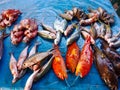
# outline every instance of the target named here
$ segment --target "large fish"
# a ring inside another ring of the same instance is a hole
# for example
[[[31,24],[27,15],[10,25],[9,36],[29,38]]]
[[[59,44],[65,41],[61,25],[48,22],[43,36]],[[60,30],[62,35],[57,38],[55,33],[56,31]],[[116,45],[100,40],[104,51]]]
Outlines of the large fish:
[[[112,62],[115,69],[117,75],[120,76],[120,54],[113,48],[109,47],[109,45],[106,41],[102,41],[102,49],[103,51],[107,56],[111,62]]]
[[[94,60],[99,73],[101,77],[106,84],[110,89],[111,90],[118,90],[118,79],[113,66],[109,59],[108,59],[104,53],[100,50],[99,49],[98,47],[94,45],[94,47],[93,45],[95,59]]]

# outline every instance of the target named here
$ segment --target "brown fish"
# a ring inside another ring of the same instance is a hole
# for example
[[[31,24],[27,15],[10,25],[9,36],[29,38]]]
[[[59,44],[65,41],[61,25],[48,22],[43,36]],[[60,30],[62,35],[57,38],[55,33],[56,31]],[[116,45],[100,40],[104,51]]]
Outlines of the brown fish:
[[[97,46],[93,45],[95,46],[93,46],[95,59],[94,60],[99,73],[102,79],[110,89],[111,90],[118,90],[118,79],[113,66],[109,59],[107,58],[105,54],[101,51],[100,50]]]
[[[112,63],[115,69],[117,75],[120,76],[120,55],[114,48],[110,48],[108,43],[107,42],[102,40],[102,46],[101,47],[103,51],[107,56]]]
[[[4,46],[3,43],[3,39],[9,36],[9,34],[2,33],[2,35],[0,37],[0,61],[2,58]]]
[[[34,65],[39,62],[43,62],[48,56],[52,55],[52,51],[46,51],[48,52],[43,52],[35,54],[27,58],[25,62],[23,63],[22,68],[23,69],[24,69],[33,65]]]

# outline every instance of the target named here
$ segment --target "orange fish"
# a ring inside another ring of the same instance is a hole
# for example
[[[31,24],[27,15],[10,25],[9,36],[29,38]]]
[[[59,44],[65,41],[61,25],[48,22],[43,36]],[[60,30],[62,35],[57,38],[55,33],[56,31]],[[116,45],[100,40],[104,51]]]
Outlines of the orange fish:
[[[91,40],[90,36],[88,36],[85,41],[85,43],[82,49],[80,57],[78,64],[76,68],[76,73],[75,71],[76,76],[80,75],[81,79],[82,78],[88,74],[92,65],[93,61],[93,56],[92,49],[90,43],[91,45]]]
[[[54,57],[52,65],[53,70],[57,77],[61,79],[62,80],[64,80],[68,77],[66,68],[63,57],[62,57],[58,46],[56,45],[54,45],[54,52],[53,53]]]
[[[75,72],[76,66],[77,66],[80,54],[80,50],[76,42],[74,42],[70,45],[69,45],[67,50],[66,57],[66,65],[69,70],[73,73]]]

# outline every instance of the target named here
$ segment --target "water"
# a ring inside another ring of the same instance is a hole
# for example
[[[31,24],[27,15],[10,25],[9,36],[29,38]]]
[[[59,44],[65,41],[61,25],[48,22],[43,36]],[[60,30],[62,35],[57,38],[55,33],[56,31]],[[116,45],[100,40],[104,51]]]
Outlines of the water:
[[[22,11],[22,14],[18,21],[10,27],[7,28],[7,32],[10,32],[15,24],[19,23],[20,21],[21,20],[27,18],[35,18],[38,24],[42,21],[46,24],[53,26],[53,22],[55,21],[56,17],[59,17],[58,13],[63,13],[65,9],[66,10],[71,9],[76,6],[76,7],[80,7],[82,9],[87,12],[87,8],[90,7],[94,8],[95,9],[99,7],[99,6],[104,8],[105,9],[110,13],[114,14],[115,18],[115,23],[112,27],[113,32],[114,34],[118,32],[119,30],[120,24],[119,19],[112,6],[109,0],[104,0],[106,1],[100,0],[18,0],[0,0],[0,12],[7,9],[12,8],[18,9]],[[33,85],[32,90],[36,90],[40,89],[45,90],[69,90],[69,89],[80,90],[108,90],[107,86],[104,83],[100,78],[100,77],[93,63],[93,66],[90,72],[85,78],[77,80],[75,85],[71,87],[72,88],[67,87],[65,82],[58,79],[53,72],[52,68],[47,74],[46,74],[44,78],[43,78]],[[13,85],[11,84],[12,78],[12,76],[9,69],[9,58],[10,60],[9,52],[13,51],[16,58],[17,60],[18,58],[20,53],[26,45],[23,43],[19,44],[18,46],[14,46],[10,44],[10,37],[9,37],[4,40],[4,54],[2,59],[0,62],[0,78],[1,76],[0,83],[0,87],[4,89],[5,90],[21,90],[23,89],[27,79],[31,73],[29,70],[26,75],[16,83]],[[53,41],[45,40],[43,38],[37,37],[31,42],[30,46],[31,45],[35,45],[33,44],[36,40],[42,42],[38,49],[39,52],[44,51],[46,51],[52,47],[52,45]],[[62,54],[64,57],[65,59],[66,46],[66,42],[65,44],[66,38],[62,38],[61,40],[60,47],[61,52],[63,52]],[[72,82],[75,78],[74,74],[69,73],[68,78],[69,83],[73,83]],[[84,40],[80,37],[80,38],[77,43],[78,43],[79,47],[82,48]],[[41,30],[41,28],[39,25],[39,30]]]

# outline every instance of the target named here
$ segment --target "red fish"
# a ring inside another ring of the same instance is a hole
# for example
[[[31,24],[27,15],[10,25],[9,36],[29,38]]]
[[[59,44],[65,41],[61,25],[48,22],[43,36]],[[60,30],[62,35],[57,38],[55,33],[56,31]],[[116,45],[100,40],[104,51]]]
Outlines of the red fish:
[[[87,75],[90,70],[91,67],[93,62],[93,55],[91,45],[90,47],[91,41],[89,40],[91,40],[89,36],[88,36],[85,41],[85,43],[82,49],[80,57],[78,64],[76,68],[76,73],[75,71],[76,76],[80,75],[81,79],[82,78]]]
[[[70,45],[69,45],[67,50],[66,57],[66,65],[69,70],[73,73],[75,72],[76,66],[77,66],[80,54],[80,50],[76,42],[74,42]]]
[[[53,61],[52,66],[53,69],[55,74],[56,74],[56,76],[62,80],[64,80],[68,77],[66,68],[63,57],[62,58],[61,54],[59,50],[59,47],[56,45],[54,45],[54,52],[53,53],[54,57]]]

